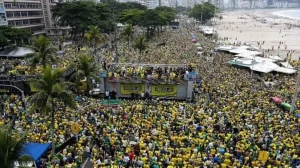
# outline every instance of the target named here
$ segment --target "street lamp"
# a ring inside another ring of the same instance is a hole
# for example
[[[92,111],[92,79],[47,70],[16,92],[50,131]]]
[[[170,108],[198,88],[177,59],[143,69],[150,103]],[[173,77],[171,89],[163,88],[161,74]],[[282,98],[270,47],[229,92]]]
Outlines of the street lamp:
[[[298,74],[297,81],[295,85],[294,94],[290,110],[290,114],[291,113],[294,111],[295,105],[298,95],[298,90],[300,83],[300,74],[298,71]]]

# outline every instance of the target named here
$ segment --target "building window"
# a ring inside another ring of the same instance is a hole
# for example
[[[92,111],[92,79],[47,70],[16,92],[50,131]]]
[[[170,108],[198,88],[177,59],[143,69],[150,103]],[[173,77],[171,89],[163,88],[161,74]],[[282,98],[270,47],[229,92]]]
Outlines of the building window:
[[[23,25],[28,25],[29,23],[29,21],[27,20],[23,20]]]
[[[6,12],[6,16],[9,18],[14,16],[13,13],[14,12]]]
[[[16,20],[15,23],[16,26],[22,26],[23,25],[23,21],[21,20]]]
[[[19,2],[14,2],[16,3],[12,2],[5,2],[5,8],[10,8],[23,9],[27,8],[34,9],[41,8],[41,4],[39,3],[35,3]]]
[[[15,26],[15,25],[14,21],[8,21],[8,25],[11,26]]]
[[[26,12],[21,12],[21,16],[24,17],[28,16],[28,13]]]
[[[21,13],[19,12],[14,12],[14,17],[20,17],[21,15]]]

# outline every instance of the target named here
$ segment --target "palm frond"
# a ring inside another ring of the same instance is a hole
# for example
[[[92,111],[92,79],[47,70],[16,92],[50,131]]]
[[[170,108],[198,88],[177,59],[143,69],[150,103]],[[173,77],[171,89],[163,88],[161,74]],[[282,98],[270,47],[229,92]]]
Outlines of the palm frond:
[[[24,151],[25,136],[24,136],[17,134],[13,134],[12,130],[11,130],[9,125],[0,128],[0,158],[1,168],[9,168],[14,167],[14,164],[16,160],[17,162],[21,155]]]

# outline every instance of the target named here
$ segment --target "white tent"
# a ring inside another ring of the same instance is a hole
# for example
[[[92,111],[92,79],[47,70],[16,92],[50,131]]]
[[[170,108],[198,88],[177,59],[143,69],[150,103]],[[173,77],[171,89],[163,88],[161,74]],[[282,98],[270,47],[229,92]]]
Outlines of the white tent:
[[[220,46],[216,48],[216,50],[223,51],[228,51],[234,49],[234,46],[230,45],[226,45],[224,46]]]
[[[291,65],[287,62],[280,62],[280,64],[287,68],[293,69],[295,68],[291,66],[293,65]]]
[[[250,50],[242,49],[233,49],[228,51],[231,53],[238,54],[249,52],[248,51]]]
[[[275,69],[274,70],[274,71],[288,74],[292,74],[297,72],[297,70],[289,68],[279,67]]]
[[[240,51],[238,50],[243,51],[243,50],[246,52],[242,52],[236,55],[236,56],[240,57],[249,56],[253,56],[262,55],[262,53],[257,51],[251,51],[242,49],[239,49],[235,51]]]
[[[240,64],[249,65],[253,65],[251,64],[255,63],[255,61],[250,59],[242,58],[234,58],[234,60],[233,61]]]
[[[254,71],[266,73],[268,73],[279,67],[279,66],[271,62],[267,62],[265,63],[260,63],[252,65],[250,68],[251,69]]]
[[[240,46],[237,46],[234,48],[239,49],[247,49],[245,50],[252,48],[249,46],[244,45]]]
[[[277,61],[272,59],[261,57],[256,57],[253,59],[257,62],[263,63],[266,62],[275,62]]]
[[[266,57],[268,57],[268,58],[280,61],[283,61],[284,59],[278,56],[273,55],[275,56],[271,55],[270,55]]]

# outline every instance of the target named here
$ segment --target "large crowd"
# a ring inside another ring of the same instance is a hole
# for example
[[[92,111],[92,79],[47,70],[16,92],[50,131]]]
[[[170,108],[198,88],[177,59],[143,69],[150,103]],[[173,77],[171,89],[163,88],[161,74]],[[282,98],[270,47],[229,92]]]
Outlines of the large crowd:
[[[221,168],[234,167],[295,167],[300,166],[300,119],[294,115],[299,113],[300,102],[296,101],[296,113],[291,113],[270,100],[273,96],[280,97],[284,102],[291,103],[296,80],[296,76],[276,73],[267,75],[254,73],[251,79],[249,69],[239,68],[226,64],[234,56],[224,53],[214,53],[212,61],[207,61],[205,54],[200,55],[195,44],[191,42],[191,33],[197,34],[198,42],[205,51],[210,51],[214,44],[213,40],[198,33],[196,29],[191,27],[174,30],[169,30],[156,37],[151,41],[141,60],[146,63],[165,63],[173,64],[194,63],[203,83],[194,103],[159,100],[121,100],[121,104],[117,108],[105,107],[100,104],[99,100],[82,96],[77,96],[78,110],[70,109],[58,103],[55,110],[55,140],[58,146],[74,136],[70,128],[74,118],[80,126],[80,131],[77,142],[60,151],[55,157],[45,156],[40,161],[41,167],[54,168],[63,166],[68,167],[79,167],[83,162],[85,157],[90,157],[93,167],[147,167],[151,168],[164,167],[168,168],[177,167],[217,167]],[[51,142],[50,133],[50,116],[35,112],[25,112],[24,100],[19,95],[2,95],[1,100],[1,112],[0,125],[11,123],[13,128],[21,133],[28,132],[27,141],[44,143]],[[136,59],[134,50],[123,53],[120,60]],[[268,87],[262,84],[261,79],[281,84]],[[165,46],[156,46],[160,42],[165,42]],[[268,152],[268,156],[261,156],[263,152]],[[124,41],[123,49],[127,46]]]

